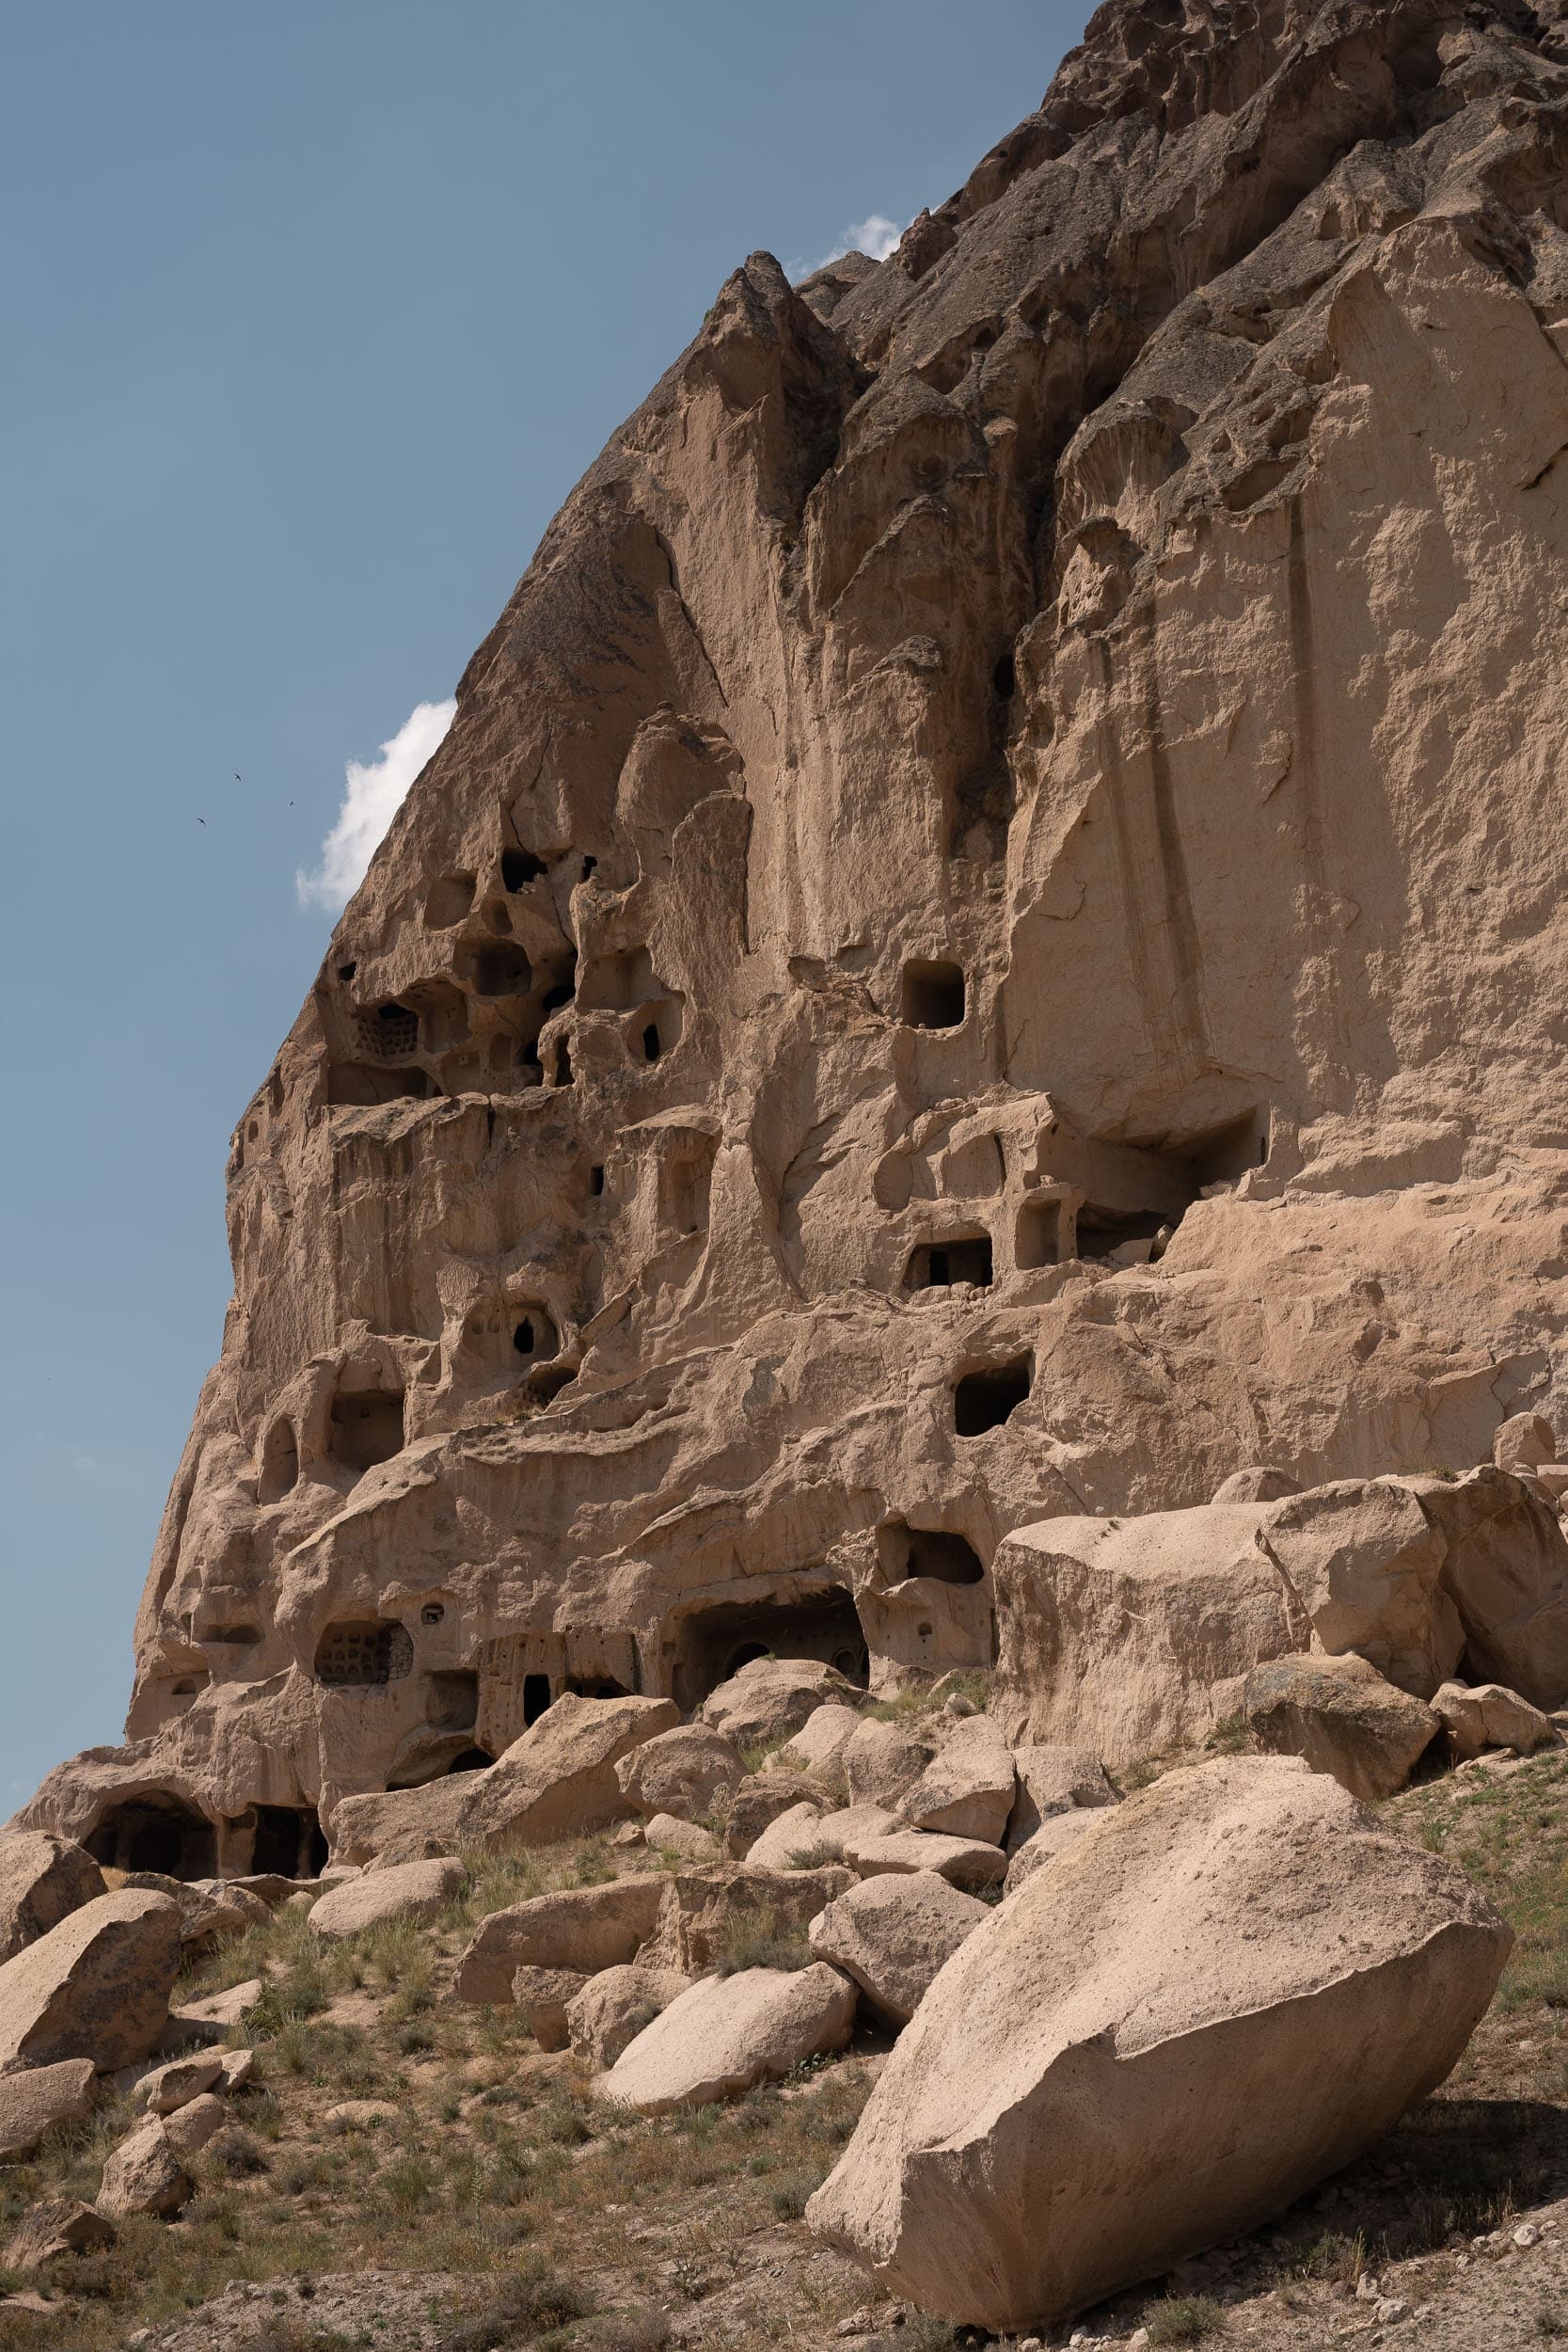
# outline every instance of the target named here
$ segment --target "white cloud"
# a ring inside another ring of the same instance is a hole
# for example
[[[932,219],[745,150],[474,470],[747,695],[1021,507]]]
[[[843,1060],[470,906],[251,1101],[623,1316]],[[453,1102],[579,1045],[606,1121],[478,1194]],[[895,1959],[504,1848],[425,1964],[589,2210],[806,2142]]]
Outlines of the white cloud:
[[[798,280],[852,251],[861,251],[877,262],[884,262],[895,248],[903,233],[903,226],[887,215],[873,212],[863,220],[849,225],[844,232],[842,241],[816,260],[800,263],[791,271],[792,278]]]
[[[321,863],[313,873],[296,872],[296,891],[301,905],[341,910],[357,886],[413,781],[440,745],[455,715],[455,700],[419,704],[394,736],[381,745],[379,758],[369,764],[351,759],[345,764],[346,791],[336,823],[323,843]]]

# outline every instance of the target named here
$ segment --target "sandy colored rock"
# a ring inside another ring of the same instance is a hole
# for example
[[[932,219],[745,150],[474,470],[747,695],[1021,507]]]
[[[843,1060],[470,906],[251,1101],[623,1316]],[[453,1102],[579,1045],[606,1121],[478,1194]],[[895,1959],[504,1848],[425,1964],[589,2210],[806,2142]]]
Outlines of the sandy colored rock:
[[[1215,1504],[1271,1502],[1301,1492],[1301,1483],[1285,1470],[1276,1467],[1259,1465],[1238,1470],[1223,1481],[1210,1500]]]
[[[669,2006],[627,2045],[611,2068],[594,2079],[594,2094],[610,2103],[655,2115],[736,2097],[759,2082],[780,2079],[810,2057],[845,2046],[850,2036],[857,1999],[857,1987],[835,1969],[820,1963],[794,1973],[757,1967],[699,1981]]]
[[[1460,1619],[1442,1580],[1446,1546],[1420,1503],[1401,1480],[1384,1479],[1345,1481],[1307,1489],[1271,1507],[1264,1518],[1261,1541],[1283,1572],[1310,1625],[1315,1645],[1333,1656],[1355,1652],[1399,1687],[1424,1700],[1451,1674],[1465,1645]]]
[[[178,1906],[156,1893],[131,1891],[95,1897],[0,1967],[0,2073],[18,2065],[45,2066],[69,2058],[90,2058],[101,2072],[111,2072],[150,2053],[166,2025],[169,1996],[181,1963],[181,1923]]]
[[[811,1714],[826,1703],[853,1701],[855,1688],[832,1666],[807,1657],[769,1656],[752,1660],[711,1692],[702,1705],[702,1722],[720,1730],[738,1747],[771,1746],[801,1729]]]
[[[89,1855],[72,1841],[32,1830],[0,1835],[0,1963],[40,1938],[83,1904],[106,1891],[101,1869]]]
[[[24,2272],[36,2270],[61,2256],[100,2250],[115,2244],[118,2233],[110,2221],[89,2205],[71,2200],[46,2201],[30,2207],[5,2249],[5,2266]]]
[[[96,2203],[100,2212],[117,2221],[138,2215],[167,2218],[182,2210],[195,2193],[195,2185],[172,2146],[161,2118],[152,2118],[134,2131],[115,2149],[105,2162]]]
[[[642,1742],[677,1724],[679,1712],[668,1699],[581,1697],[566,1692],[508,1749],[488,1772],[472,1774],[473,1793],[462,1815],[465,1841],[508,1851],[587,1835],[619,1818],[627,1809],[614,1769],[621,1759]]]
[[[452,1856],[465,1839],[465,1814],[470,1794],[464,1785],[469,1775],[453,1775],[417,1787],[385,1793],[347,1796],[331,1811],[330,1829],[335,1859],[347,1866],[366,1866],[378,1858],[389,1865]]]
[[[973,1892],[1000,1883],[1007,1869],[1006,1855],[990,1842],[915,1830],[898,1830],[885,1834],[872,1834],[845,1837],[845,1859],[863,1879],[887,1873],[903,1874],[935,1872],[958,1888]]]
[[[811,2228],[865,2262],[884,2290],[948,2318],[1010,2334],[1064,2315],[1254,2227],[1355,2156],[1448,2074],[1490,1999],[1513,1938],[1461,1872],[1389,1831],[1332,1781],[1292,1759],[1235,1756],[1168,1775],[1123,1804],[1100,1810],[1069,1852],[1010,1897],[961,1946],[898,2041],[842,2158],[806,2210]]]
[[[1557,1511],[1517,1478],[1492,1467],[1482,1467],[1463,1479],[1420,1478],[1405,1480],[1445,1547],[1441,1577],[1463,1628],[1466,1671],[1516,1691],[1531,1704],[1547,1710],[1568,1702],[1568,1541]]]
[[[1027,1841],[1047,1819],[1078,1808],[1094,1808],[1117,1802],[1117,1796],[1097,1756],[1087,1751],[1058,1746],[1027,1745],[1013,1752],[1017,1792],[1006,1828],[1006,1844],[1010,1854]]]
[[[247,1979],[216,1994],[185,1999],[178,2010],[170,2010],[170,2028],[186,2031],[193,2040],[222,2040],[224,2034],[241,2024],[246,2012],[260,2000],[264,1988],[261,1979]]]
[[[665,1898],[665,1881],[652,1873],[630,1876],[601,1885],[549,1892],[492,1913],[481,1921],[458,1965],[451,1989],[454,1999],[480,2004],[506,2004],[513,2000],[513,1981],[517,1968],[574,1969],[587,1975],[631,1961],[643,1942],[654,1933]]]
[[[224,2098],[210,2091],[198,2095],[164,2118],[166,2139],[175,2157],[182,2163],[200,2153],[230,2119]]]
[[[1439,1718],[1423,1702],[1391,1684],[1362,1658],[1296,1656],[1259,1668],[1246,1679],[1243,1709],[1249,1731],[1260,1746],[1276,1754],[1301,1757],[1315,1771],[1330,1774],[1354,1796],[1374,1803],[1404,1787],[1413,1767],[1439,1731]]]
[[[644,1825],[644,1843],[659,1853],[673,1853],[688,1861],[701,1861],[720,1858],[722,1849],[719,1837],[699,1824],[670,1814],[658,1814],[650,1818]]]
[[[726,1813],[722,1841],[725,1853],[731,1859],[743,1859],[769,1823],[799,1804],[823,1804],[828,1799],[820,1782],[801,1773],[772,1768],[749,1776],[737,1788]]]
[[[616,1766],[617,1782],[624,1798],[648,1820],[663,1813],[689,1821],[711,1812],[720,1801],[729,1797],[746,1777],[746,1766],[735,1742],[705,1724],[689,1724],[662,1731],[632,1750]]]
[[[1459,1760],[1470,1759],[1490,1748],[1507,1749],[1520,1755],[1529,1755],[1544,1747],[1562,1744],[1562,1734],[1549,1717],[1497,1683],[1470,1687],[1451,1682],[1443,1684],[1432,1698],[1432,1708],[1448,1736],[1450,1752]]]
[[[796,1804],[774,1820],[756,1840],[745,1857],[748,1866],[757,1868],[787,1869],[798,1867],[798,1857],[809,1855],[817,1859],[820,1825],[824,1818],[825,1804],[806,1803]]]
[[[161,1893],[176,1903],[181,1913],[182,1948],[188,1962],[256,1928],[269,1925],[274,1908],[254,1890],[215,1881],[185,1883],[156,1872],[143,1871],[127,1874],[123,1883],[126,1888]]]
[[[0,2075],[0,2163],[12,2163],[30,2154],[47,2132],[60,2124],[83,2121],[91,2110],[97,2076],[90,2058],[72,2058]]]
[[[1096,1811],[1083,1809],[1051,1815],[1021,1844],[1011,1851],[1004,1883],[1004,1894],[1010,1895],[1038,1869],[1060,1857],[1092,1825],[1097,1816]]]
[[[222,2079],[217,2088],[227,2096],[249,2085],[254,2074],[257,2054],[253,2048],[228,2049],[217,2052],[222,2069]]]
[[[766,1926],[776,1936],[803,1932],[812,1917],[851,1883],[851,1870],[835,1864],[805,1869],[780,1869],[723,1863],[683,1869],[668,1881],[657,1928],[637,1956],[641,1963],[697,1978],[720,1963],[736,1938]]]
[[[691,1979],[676,1972],[627,1964],[605,1970],[588,1979],[567,2004],[567,2020],[573,2058],[597,2073],[611,2067],[630,2042],[676,1998],[691,1988]]]
[[[369,2132],[398,2123],[401,2119],[399,2108],[391,2103],[373,2099],[355,2099],[337,2103],[325,2111],[322,2127],[331,2136]]]
[[[825,1854],[836,1860],[843,1859],[847,1846],[858,1839],[899,1833],[907,1826],[897,1816],[883,1807],[872,1804],[857,1804],[820,1814],[814,1835],[814,1843]]]
[[[1557,1460],[1556,1438],[1551,1422],[1540,1414],[1528,1411],[1513,1415],[1500,1423],[1494,1434],[1491,1458],[1497,1469],[1513,1475],[1524,1476]]]
[[[570,2004],[591,1979],[584,1971],[525,1965],[514,1972],[511,1995],[539,2047],[547,2053],[565,2049],[570,2036],[568,2014]]]
[[[1000,1844],[1014,1804],[1016,1781],[1013,1753],[994,1722],[986,1714],[957,1720],[935,1757],[901,1799],[898,1811],[917,1828]]]
[[[932,1761],[932,1744],[911,1735],[896,1723],[872,1718],[864,1720],[839,1754],[851,1805],[875,1804],[893,1811]]]
[[[897,2029],[907,2024],[942,1965],[969,1934],[990,1916],[989,1907],[930,1871],[909,1875],[880,1874],[847,1889],[811,1922],[808,1938],[814,1952],[852,1978],[876,2013]]]
[[[861,1727],[863,1719],[855,1708],[833,1702],[817,1707],[780,1752],[780,1763],[800,1771],[831,1775],[841,1768],[844,1749]]]
[[[177,2058],[156,2067],[139,2080],[136,2090],[140,2104],[150,2114],[166,2117],[214,2088],[225,2078],[224,2058],[214,2052],[203,2051]]]
[[[468,1880],[464,1865],[453,1859],[419,1860],[377,1869],[334,1888],[315,1901],[309,1915],[311,1932],[328,1941],[339,1940],[397,1921],[425,1922],[434,1918],[461,1894]]]

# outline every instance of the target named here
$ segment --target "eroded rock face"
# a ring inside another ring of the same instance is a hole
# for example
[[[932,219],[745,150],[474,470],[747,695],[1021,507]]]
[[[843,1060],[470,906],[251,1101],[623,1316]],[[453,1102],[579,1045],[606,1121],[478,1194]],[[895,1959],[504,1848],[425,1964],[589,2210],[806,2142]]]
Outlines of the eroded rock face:
[[[0,1837],[0,1963],[21,1950],[86,1902],[107,1891],[99,1866],[75,1843],[40,1833],[21,1832]]]
[[[228,1182],[236,1306],[175,1481],[139,1617],[128,1741],[53,1775],[24,1816],[128,1867],[243,1870],[351,1799],[500,1756],[562,1693],[670,1695],[687,1711],[761,1650],[801,1652],[855,1683],[990,1663],[996,1548],[1021,1526],[1193,1506],[1260,1461],[1305,1486],[1481,1461],[1504,1419],[1561,1412],[1561,817],[1541,762],[1559,723],[1568,514],[1562,405],[1568,252],[1557,216],[1568,69],[1555,20],[1301,1],[1236,20],[1111,0],[1037,107],[880,265],[825,271],[797,289],[761,254],[721,287],[699,333],[574,492],[458,688],[456,719],[338,927],[315,987],[235,1132]],[[1481,1670],[1537,1702],[1501,1629]]]
[[[842,2160],[806,2209],[810,2225],[868,2264],[884,2288],[942,2316],[1008,2333],[1072,2311],[1251,2227],[1357,2154],[1448,2074],[1490,1999],[1513,1937],[1464,1874],[1391,1832],[1333,1782],[1293,1759],[1237,1757],[1170,1774],[1127,1803],[1094,1812],[1078,1838],[977,1926],[945,1965],[898,2041]]]
[[[0,2074],[20,2066],[49,2066],[69,2058],[87,2058],[103,2073],[148,2057],[163,2031],[182,1956],[180,1910],[170,1899],[152,1892],[126,1890],[98,1896],[0,1967]]]

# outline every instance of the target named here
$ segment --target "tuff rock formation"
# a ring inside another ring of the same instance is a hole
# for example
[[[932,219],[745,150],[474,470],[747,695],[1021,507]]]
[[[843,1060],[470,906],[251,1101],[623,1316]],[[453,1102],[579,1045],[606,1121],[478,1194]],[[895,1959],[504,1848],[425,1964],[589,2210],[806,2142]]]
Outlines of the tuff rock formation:
[[[1022,1524],[1193,1506],[1256,1464],[1296,1485],[1473,1465],[1505,1417],[1551,1416],[1560,1389],[1564,1218],[1559,755],[1568,562],[1568,45],[1556,7],[1512,0],[1110,0],[1033,112],[879,266],[852,254],[797,287],[756,254],[721,287],[696,337],[569,499],[459,688],[457,717],[341,922],[310,995],[235,1133],[228,1180],[235,1299],[170,1498],[139,1617],[128,1740],[54,1775],[24,1818],[126,1867],[309,1870],[336,1804],[494,1758],[562,1691],[672,1695],[684,1712],[759,1647],[798,1651],[876,1685],[992,1660],[992,1554]],[[1482,1669],[1534,1697],[1506,1653]]]

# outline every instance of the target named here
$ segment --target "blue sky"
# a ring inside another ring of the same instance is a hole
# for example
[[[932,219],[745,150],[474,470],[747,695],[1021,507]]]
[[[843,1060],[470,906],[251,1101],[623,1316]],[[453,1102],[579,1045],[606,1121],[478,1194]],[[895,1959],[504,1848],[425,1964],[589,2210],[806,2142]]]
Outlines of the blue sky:
[[[155,1527],[230,1295],[221,1185],[228,1136],[311,980],[333,914],[296,891],[338,818],[350,760],[372,767],[419,705],[443,701],[573,482],[690,335],[725,275],[757,246],[801,268],[873,215],[899,224],[950,194],[986,148],[1035,105],[1083,17],[1048,0],[794,0],[788,9],[693,0],[270,0],[264,8],[155,0],[4,0],[0,148],[0,291],[8,357],[0,376],[0,686],[5,711],[7,1135],[0,1168],[6,1313],[0,1364],[1,1569],[8,1638],[0,1701],[0,1814],[65,1754],[120,1736],[134,1614]]]

